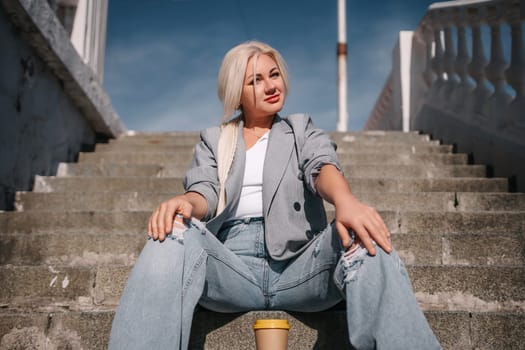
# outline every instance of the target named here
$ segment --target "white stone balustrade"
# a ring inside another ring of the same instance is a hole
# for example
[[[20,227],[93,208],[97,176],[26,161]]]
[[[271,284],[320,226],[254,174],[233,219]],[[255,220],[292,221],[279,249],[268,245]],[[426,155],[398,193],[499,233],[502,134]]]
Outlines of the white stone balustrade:
[[[482,159],[489,164],[504,153],[521,152],[525,163],[525,48],[522,34],[524,18],[520,8],[522,0],[460,0],[435,3],[430,6],[413,33],[411,46],[396,44],[393,54],[393,68],[364,129],[392,129],[394,125],[399,130],[422,130],[448,142],[459,144],[461,139],[471,138],[473,149],[463,148],[468,152],[488,153],[490,158]],[[403,73],[398,62],[411,61],[409,73]],[[409,99],[398,98],[403,92],[408,81]],[[477,147],[483,143],[492,145],[485,148]],[[410,47],[410,52],[403,51],[401,47]],[[436,130],[442,131],[445,135],[438,135]],[[525,190],[525,180],[523,180],[522,189]],[[400,76],[400,80],[391,78]]]
[[[525,52],[522,33],[523,15],[520,9],[520,2],[514,0],[512,4],[508,4],[505,8],[506,12],[505,16],[511,28],[511,60],[510,65],[505,72],[505,77],[508,84],[513,88],[516,93],[515,97],[510,103],[505,112],[504,117],[505,121],[510,125],[515,125],[521,129],[525,128],[525,113],[523,112],[525,105]]]
[[[103,83],[104,69],[104,61],[106,41],[106,32],[108,9],[108,0],[48,0],[52,8],[56,13],[69,36],[71,41],[77,52],[84,62],[92,69],[100,83]]]
[[[457,86],[455,95],[453,98],[452,104],[454,113],[462,113],[465,111],[464,102],[473,90],[474,86],[470,83],[469,76],[468,67],[470,60],[469,52],[467,46],[467,42],[466,25],[467,21],[466,12],[459,9],[455,9],[454,20],[457,25],[456,29],[457,31],[457,53],[455,61],[455,70],[459,81]]]
[[[524,106],[525,52],[522,34],[523,16],[520,12],[520,0],[467,0],[442,2],[431,5],[414,34],[412,49],[412,61],[424,61],[425,65],[412,64],[411,74],[421,75],[422,82],[411,85],[410,119],[414,119],[423,103],[457,114],[457,117],[513,137],[525,137],[525,115],[522,111]],[[373,110],[366,126],[367,130],[387,125],[398,125],[400,123],[380,121],[384,112]],[[510,57],[505,57],[504,40],[510,43],[511,49]],[[378,100],[383,100],[382,104],[378,103],[376,107],[385,110],[383,91]],[[403,101],[391,101],[390,109],[405,109],[405,106],[399,108],[394,105]],[[489,26],[491,35],[483,35],[482,26]],[[414,77],[402,76],[402,80],[414,81]],[[385,85],[385,88],[395,89],[399,87]],[[414,100],[414,97],[423,98],[424,102]],[[414,89],[424,89],[416,93]],[[401,119],[401,114],[393,117]],[[393,71],[400,68],[393,66]],[[490,47],[488,58],[486,52]],[[424,45],[425,49],[417,48]]]

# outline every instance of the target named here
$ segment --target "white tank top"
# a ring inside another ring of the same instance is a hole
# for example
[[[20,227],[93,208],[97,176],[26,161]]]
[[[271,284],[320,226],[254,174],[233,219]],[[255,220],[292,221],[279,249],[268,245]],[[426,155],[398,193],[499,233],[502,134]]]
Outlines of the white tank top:
[[[262,198],[263,174],[264,162],[268,143],[269,131],[268,131],[249,149],[246,152],[244,176],[239,203],[235,215],[232,219],[238,219],[250,217],[263,217]]]

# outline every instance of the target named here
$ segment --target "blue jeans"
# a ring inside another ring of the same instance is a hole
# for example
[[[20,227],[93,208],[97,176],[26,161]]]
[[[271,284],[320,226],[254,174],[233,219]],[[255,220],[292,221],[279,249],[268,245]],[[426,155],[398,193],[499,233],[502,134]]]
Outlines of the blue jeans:
[[[369,256],[361,246],[349,255],[343,255],[339,237],[334,226],[330,225],[312,241],[298,257],[288,261],[271,260],[266,250],[264,238],[264,225],[262,220],[248,222],[241,220],[225,225],[217,237],[206,230],[201,222],[193,220],[182,241],[169,237],[163,242],[148,240],[130,275],[114,319],[109,344],[109,349],[187,349],[194,309],[197,303],[208,309],[219,312],[240,312],[254,310],[282,310],[308,312],[325,310],[345,299],[350,342],[357,349],[437,349],[441,348],[417,303],[405,268],[395,251],[389,254],[378,248],[376,256]]]

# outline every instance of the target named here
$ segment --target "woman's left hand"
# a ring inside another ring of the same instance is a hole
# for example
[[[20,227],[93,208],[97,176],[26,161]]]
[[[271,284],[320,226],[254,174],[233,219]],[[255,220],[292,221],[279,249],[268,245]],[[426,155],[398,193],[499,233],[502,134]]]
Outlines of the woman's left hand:
[[[379,213],[373,208],[359,201],[351,192],[348,184],[343,176],[336,167],[330,164],[326,164],[321,169],[316,179],[316,187],[322,198],[335,205],[335,224],[344,248],[350,248],[351,238],[348,229],[352,229],[355,233],[357,242],[361,242],[371,255],[375,255],[376,251],[374,242],[378,244],[382,249],[388,253],[392,251],[392,247],[390,241],[390,233]]]
[[[382,249],[388,253],[392,251],[390,237],[390,233],[383,220],[375,208],[369,206],[361,202],[351,194],[338,199],[338,203],[334,203],[335,207],[335,224],[343,245],[346,248],[350,248],[351,238],[348,230],[351,229],[356,233],[356,243],[359,242],[366,248],[370,255],[376,255],[376,250],[374,242],[378,244]]]

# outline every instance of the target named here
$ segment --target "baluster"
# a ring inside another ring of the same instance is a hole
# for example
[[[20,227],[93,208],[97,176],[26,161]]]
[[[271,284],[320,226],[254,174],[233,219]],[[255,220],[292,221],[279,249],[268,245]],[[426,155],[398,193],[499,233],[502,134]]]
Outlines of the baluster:
[[[486,114],[483,109],[485,100],[490,96],[491,92],[487,87],[484,70],[487,63],[484,52],[480,26],[481,24],[481,18],[480,9],[476,8],[467,8],[468,18],[471,25],[472,35],[472,58],[468,67],[470,75],[476,83],[476,86],[470,95],[467,105],[467,109],[471,114],[471,120],[481,123],[486,122]]]
[[[437,76],[434,73],[432,67],[432,51],[433,37],[433,33],[431,25],[428,22],[423,29],[422,35],[425,42],[426,52],[425,68],[423,72],[423,79],[426,84],[429,89]]]
[[[456,114],[461,117],[464,117],[465,107],[465,102],[474,87],[469,80],[468,71],[468,65],[470,61],[467,45],[465,25],[466,19],[466,12],[464,8],[456,9],[456,12],[454,18],[457,29],[457,48],[458,52],[456,57],[455,66],[455,70],[459,80],[458,86],[453,98],[453,109]]]
[[[446,76],[446,80],[441,92],[441,100],[444,104],[445,109],[452,109],[451,98],[458,83],[458,79],[455,70],[455,65],[456,53],[453,38],[452,19],[451,17],[452,13],[450,10],[441,11],[441,20],[443,24],[444,40],[443,66]]]
[[[432,15],[432,27],[434,38],[434,53],[433,57],[431,61],[432,68],[435,74],[436,78],[433,83],[429,96],[430,98],[430,102],[436,104],[434,105],[440,106],[439,95],[440,90],[444,86],[445,82],[444,75],[444,68],[443,47],[441,37],[441,32],[442,28],[439,19],[439,14],[436,10]]]
[[[502,6],[487,6],[487,21],[491,30],[491,56],[489,64],[485,67],[485,72],[487,79],[491,82],[494,87],[494,92],[487,101],[486,111],[489,117],[490,125],[494,127],[504,127],[504,119],[502,115],[502,111],[510,102],[512,98],[505,90],[505,79],[504,72],[507,66],[504,56],[500,30],[501,26]]]
[[[507,4],[505,11],[506,20],[509,24],[511,29],[511,60],[510,65],[505,72],[505,76],[509,85],[515,90],[516,96],[504,112],[504,120],[512,133],[520,135],[522,141],[525,131],[525,100],[525,49],[523,41],[520,17],[520,1],[514,1],[510,4]]]

